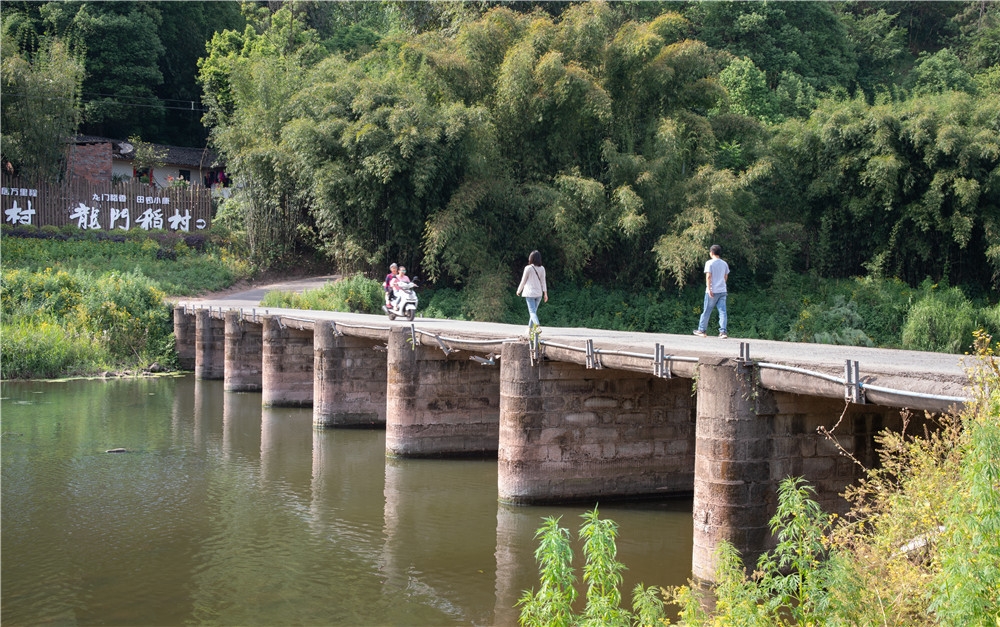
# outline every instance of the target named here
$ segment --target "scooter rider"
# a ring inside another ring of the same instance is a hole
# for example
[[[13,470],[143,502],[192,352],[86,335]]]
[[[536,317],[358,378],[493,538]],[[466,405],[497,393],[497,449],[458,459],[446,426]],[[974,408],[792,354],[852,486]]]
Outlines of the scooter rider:
[[[384,281],[385,301],[387,307],[391,306],[394,293],[394,288],[391,281],[396,277],[398,270],[398,265],[394,262],[389,265],[390,272],[386,276]]]
[[[410,281],[407,275],[405,266],[399,266],[397,274],[391,279],[390,284],[392,291],[392,297],[390,301],[390,309],[394,306],[395,301],[399,299],[400,295],[399,290],[399,283],[409,283]]]

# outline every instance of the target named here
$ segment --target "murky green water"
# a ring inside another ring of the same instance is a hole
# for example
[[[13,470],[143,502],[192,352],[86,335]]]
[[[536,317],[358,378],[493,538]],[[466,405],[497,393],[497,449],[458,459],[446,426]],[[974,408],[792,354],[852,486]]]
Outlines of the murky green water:
[[[544,516],[556,515],[576,533],[584,507],[507,507],[496,503],[496,461],[397,460],[384,457],[384,430],[313,430],[310,410],[261,409],[260,395],[224,392],[220,381],[197,381],[190,376],[122,381],[18,382],[2,383],[2,534],[0,615],[3,625],[515,625],[517,614],[513,606],[523,590],[537,585],[533,535]],[[620,523],[619,559],[627,565],[626,590],[641,582],[663,586],[684,583],[691,570],[691,504],[690,500],[601,507],[601,515]],[[121,446],[127,453],[105,453]]]

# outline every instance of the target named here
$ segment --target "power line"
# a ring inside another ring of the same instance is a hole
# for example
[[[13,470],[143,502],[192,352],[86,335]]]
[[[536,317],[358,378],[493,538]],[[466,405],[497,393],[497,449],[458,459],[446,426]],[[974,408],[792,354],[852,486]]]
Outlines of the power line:
[[[195,101],[190,100],[186,101],[177,99],[161,99],[150,97],[145,100],[159,100],[161,104],[152,103],[130,102],[123,102],[119,100],[84,99],[80,99],[81,104],[97,102],[103,102],[114,105],[126,107],[155,108],[203,113],[208,111],[208,109],[202,108],[200,104],[195,108]],[[16,92],[6,92],[6,96],[22,96],[33,101],[73,100],[73,97],[61,96],[41,96]],[[190,103],[191,107],[177,106],[173,106],[162,104],[164,101],[185,102]]]

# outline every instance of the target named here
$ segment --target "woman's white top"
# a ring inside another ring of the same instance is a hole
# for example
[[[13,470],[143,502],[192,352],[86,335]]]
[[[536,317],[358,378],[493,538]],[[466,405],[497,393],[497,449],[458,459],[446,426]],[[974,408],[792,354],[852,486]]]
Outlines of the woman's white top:
[[[517,295],[525,297],[542,297],[547,291],[545,269],[543,266],[535,266],[529,263],[524,269],[521,281],[517,289]]]

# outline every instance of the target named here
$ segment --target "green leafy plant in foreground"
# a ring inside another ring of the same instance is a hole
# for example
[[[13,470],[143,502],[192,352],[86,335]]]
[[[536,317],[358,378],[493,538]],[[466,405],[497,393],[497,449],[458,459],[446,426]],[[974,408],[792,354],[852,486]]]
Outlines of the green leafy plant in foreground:
[[[600,519],[597,507],[581,516],[584,520],[578,535],[584,541],[583,550],[585,558],[582,581],[587,585],[586,604],[581,614],[574,613],[573,606],[579,595],[575,587],[576,579],[572,565],[573,554],[569,530],[559,526],[559,518],[547,517],[535,536],[540,542],[535,554],[539,564],[540,586],[538,591],[525,591],[518,603],[521,608],[519,623],[526,627],[564,627],[580,625],[591,626],[626,627],[657,624],[664,616],[664,604],[655,588],[646,589],[640,584],[633,590],[633,611],[622,608],[619,588],[625,566],[617,560],[617,525],[613,520]]]

